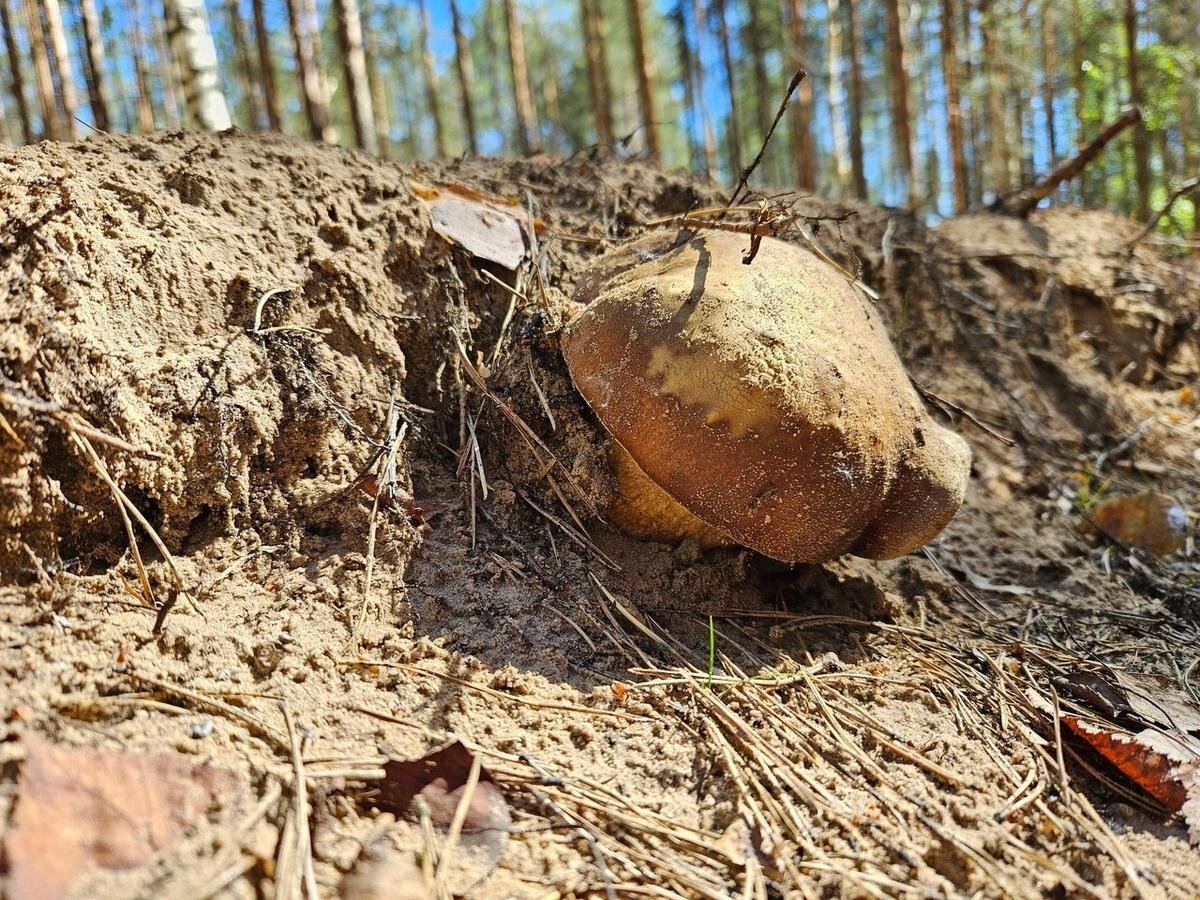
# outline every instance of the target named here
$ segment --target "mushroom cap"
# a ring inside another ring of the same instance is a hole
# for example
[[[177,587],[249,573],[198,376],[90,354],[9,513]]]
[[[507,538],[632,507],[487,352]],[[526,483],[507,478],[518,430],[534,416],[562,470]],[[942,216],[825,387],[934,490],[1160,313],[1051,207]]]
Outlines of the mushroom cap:
[[[802,247],[765,237],[751,266],[741,261],[749,239],[733,232],[654,232],[609,253],[583,278],[576,299],[588,305],[565,327],[561,347],[574,383],[603,425],[643,473],[684,509],[734,542],[786,562],[818,562],[847,553],[888,559],[911,551],[934,537],[956,513],[965,492],[971,457],[966,442],[930,419],[891,344],[878,315],[842,272]],[[661,538],[672,532],[669,522],[658,529],[640,521],[635,530]]]

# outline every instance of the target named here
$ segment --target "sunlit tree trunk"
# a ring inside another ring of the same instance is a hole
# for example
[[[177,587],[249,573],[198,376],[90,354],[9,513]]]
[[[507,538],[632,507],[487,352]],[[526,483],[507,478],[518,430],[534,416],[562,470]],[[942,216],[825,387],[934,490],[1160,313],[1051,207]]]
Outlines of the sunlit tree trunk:
[[[142,133],[152,132],[155,128],[155,121],[152,88],[149,69],[145,55],[145,45],[141,27],[142,18],[139,0],[131,0],[130,13],[129,47],[132,59],[134,77],[136,88],[136,113],[138,130]]]
[[[271,50],[270,35],[266,24],[264,0],[252,0],[252,8],[255,32],[259,78],[262,86],[263,104],[265,110],[268,129],[275,131],[282,131],[281,106],[275,73],[274,57]]]
[[[483,0],[482,13],[484,21],[483,36],[488,67],[493,76],[487,79],[489,90],[489,99],[496,126],[502,137],[508,132],[504,129],[505,109],[501,80],[501,73],[505,66],[506,55],[501,52],[496,34],[504,27],[502,23],[503,13],[498,0]]]
[[[426,0],[419,0],[419,36],[428,110],[434,127],[435,155],[440,158],[447,155],[443,122],[440,105],[440,94],[435,63],[430,43],[430,27]]]
[[[153,37],[157,67],[157,76],[161,87],[163,114],[167,129],[174,131],[183,127],[183,113],[180,106],[179,96],[182,91],[180,76],[173,55],[168,47],[165,25],[165,16],[155,16],[153,27]]]
[[[611,96],[602,11],[599,7],[599,0],[580,0],[580,9],[584,31],[584,45],[589,94],[598,146],[603,153],[611,153],[614,148],[614,135],[611,105]]]
[[[909,76],[905,42],[905,25],[898,0],[885,0],[885,49],[887,61],[890,110],[893,142],[894,166],[902,178],[908,205],[915,206],[920,201],[914,163],[911,111],[909,96]]]
[[[731,178],[737,178],[741,171],[741,138],[740,134],[736,82],[734,75],[734,67],[725,0],[714,0],[712,10],[721,51],[729,105],[729,115],[726,122],[727,159]]]
[[[364,32],[365,36],[364,50],[368,81],[372,99],[372,110],[374,114],[379,156],[384,159],[389,158],[391,149],[391,126],[389,102],[381,71],[382,59],[377,37],[377,29],[373,27],[372,16],[374,9],[369,0],[365,0],[363,7]]]
[[[846,124],[846,94],[844,74],[844,56],[842,44],[841,0],[826,0],[827,69],[829,74],[828,99],[831,118],[830,129],[833,139],[834,150],[833,159],[834,167],[835,193],[844,190],[850,175],[850,155],[848,131]]]
[[[1050,169],[1056,164],[1059,154],[1057,135],[1055,103],[1056,91],[1056,73],[1058,65],[1058,49],[1056,45],[1052,0],[1043,0],[1041,10],[1041,30],[1042,102]]]
[[[86,69],[88,74],[87,83],[89,94],[89,101],[95,126],[103,131],[110,131],[111,123],[106,95],[107,85],[104,48],[98,12],[94,0],[78,0],[77,10],[83,31]]]
[[[759,147],[769,131],[775,106],[778,101],[774,96],[766,66],[766,50],[761,20],[760,0],[747,0],[747,19],[746,28],[747,42],[754,82],[754,111],[758,134]],[[779,180],[774,155],[769,147],[763,162],[763,171],[768,181],[773,183]]]
[[[41,0],[44,12],[54,69],[58,72],[58,102],[61,115],[61,136],[67,139],[73,139],[76,135],[76,118],[78,106],[73,67],[62,18],[61,9],[58,0]]]
[[[508,55],[516,121],[516,135],[518,148],[524,156],[539,150],[538,134],[539,130],[528,79],[528,72],[522,31],[515,0],[503,0],[503,5],[508,42]]]
[[[687,31],[687,20],[683,5],[679,2],[671,13],[671,17],[676,29],[680,74],[684,92],[685,131],[689,152],[690,165],[696,171],[707,171],[697,127],[698,114],[693,73],[695,65]]]
[[[363,44],[363,32],[359,6],[357,0],[334,0],[333,5],[337,26],[339,46],[347,90],[347,98],[356,146],[369,153],[376,153],[378,145]]]
[[[41,13],[37,0],[24,0],[26,33],[29,44],[29,52],[35,75],[35,84],[39,101],[42,121],[42,137],[51,140],[58,140],[63,133],[60,127],[57,103],[55,99],[54,87],[41,19]]]
[[[958,84],[958,58],[956,50],[954,0],[941,0],[941,38],[942,70],[945,89],[954,209],[956,213],[964,213],[968,208],[968,176],[964,145],[963,114]]]
[[[233,45],[237,72],[246,106],[246,115],[250,129],[261,129],[263,125],[260,83],[251,56],[245,28],[245,23],[241,17],[240,0],[228,0],[226,7],[228,26]]]
[[[1136,208],[1138,219],[1145,219],[1149,214],[1151,183],[1149,143],[1149,135],[1143,122],[1132,127],[1135,175],[1137,189]],[[1144,102],[1141,88],[1137,45],[1138,23],[1137,0],[1124,0],[1124,30],[1129,97],[1132,104],[1141,107]]]
[[[859,20],[857,5],[858,0],[842,0],[846,10],[846,21],[847,55],[850,63],[849,104],[849,139],[852,191],[855,196],[861,199],[869,199],[865,179],[863,133],[863,83]]]
[[[1004,62],[1000,57],[1001,49],[997,38],[999,31],[992,0],[983,0],[980,4],[984,90],[986,98],[988,163],[987,170],[989,187],[998,195],[1007,191],[1011,186],[1009,167],[1009,144],[1000,70]]]
[[[658,160],[660,156],[660,142],[654,102],[654,70],[647,46],[643,0],[627,0],[628,13],[637,87],[639,112],[648,157],[652,160]]]
[[[705,173],[710,176],[715,176],[717,171],[716,142],[707,100],[707,83],[705,54],[703,48],[703,15],[700,0],[690,0],[692,16],[696,37],[694,49],[694,65],[693,76],[702,132],[705,164]]]
[[[315,0],[287,0],[287,7],[296,58],[302,101],[311,136],[315,139],[331,144],[336,143],[337,136],[331,120],[326,79],[321,68],[318,51],[319,23]]]
[[[451,21],[455,43],[455,60],[460,92],[460,96],[463,124],[469,153],[474,156],[479,154],[472,94],[474,75],[469,43],[463,29],[457,0],[450,0]]]
[[[225,98],[220,88],[217,57],[203,0],[165,0],[169,24],[168,38],[181,78],[185,104],[190,122],[206,130],[217,131],[229,128],[232,124]]]
[[[791,137],[791,147],[795,170],[795,183],[801,191],[811,192],[816,190],[816,156],[812,130],[813,110],[813,94],[812,75],[801,82],[792,106]],[[806,0],[789,0],[787,11],[788,49],[788,67],[789,73],[804,65],[807,58]]]
[[[3,30],[4,43],[9,63],[10,83],[12,93],[16,104],[25,143],[33,143],[36,138],[31,112],[26,95],[20,53],[18,48],[10,4],[11,0],[0,0],[0,26]]]

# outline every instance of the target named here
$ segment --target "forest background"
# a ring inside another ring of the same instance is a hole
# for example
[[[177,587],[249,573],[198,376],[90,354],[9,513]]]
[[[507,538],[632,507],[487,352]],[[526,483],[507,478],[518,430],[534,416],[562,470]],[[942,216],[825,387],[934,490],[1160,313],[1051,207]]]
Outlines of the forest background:
[[[1144,218],[1200,170],[1200,4],[1185,0],[408,0],[0,0],[2,141],[11,144],[82,137],[90,130],[129,132],[187,128],[270,129],[354,147],[388,158],[611,152],[652,158],[669,168],[689,168],[728,183],[757,153],[796,68],[807,71],[755,177],[763,185],[910,207],[930,219],[981,206],[1053,169],[1132,105],[1143,114],[1099,159],[1047,201],[1105,205]],[[1189,247],[1200,227],[1196,203],[1184,195],[1158,227]]]

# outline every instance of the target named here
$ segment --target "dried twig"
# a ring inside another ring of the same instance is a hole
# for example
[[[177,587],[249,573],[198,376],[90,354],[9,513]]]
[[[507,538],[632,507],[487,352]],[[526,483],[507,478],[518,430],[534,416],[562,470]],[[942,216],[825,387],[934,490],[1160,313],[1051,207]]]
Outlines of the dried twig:
[[[1142,228],[1122,245],[1129,250],[1154,230],[1162,218],[1168,214],[1176,202],[1184,196],[1200,188],[1200,174],[1180,184],[1168,197],[1164,204],[1150,216]]]

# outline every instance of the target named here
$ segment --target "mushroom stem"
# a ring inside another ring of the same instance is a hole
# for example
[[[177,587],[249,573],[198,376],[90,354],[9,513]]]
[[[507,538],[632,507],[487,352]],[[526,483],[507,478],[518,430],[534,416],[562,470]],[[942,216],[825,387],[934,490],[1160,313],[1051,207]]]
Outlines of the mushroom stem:
[[[703,549],[719,546],[732,546],[738,542],[698,518],[675,500],[646,474],[623,446],[614,439],[612,443],[611,458],[617,482],[617,494],[608,511],[608,520],[629,533],[641,538],[674,543],[686,538],[694,538]]]

